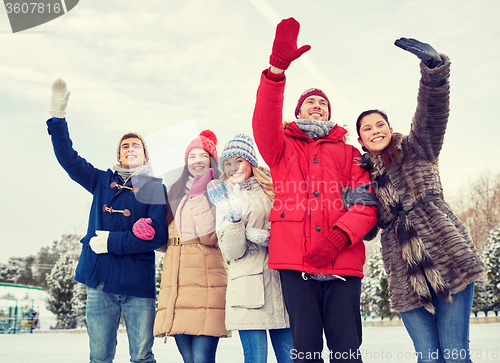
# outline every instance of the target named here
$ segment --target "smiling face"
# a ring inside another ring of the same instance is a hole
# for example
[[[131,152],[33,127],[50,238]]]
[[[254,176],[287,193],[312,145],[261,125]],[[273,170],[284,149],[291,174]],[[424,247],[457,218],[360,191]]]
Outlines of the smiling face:
[[[378,155],[388,146],[391,141],[393,130],[385,119],[378,113],[372,113],[362,118],[360,124],[358,141],[363,146],[373,155]]]
[[[144,151],[144,146],[139,138],[128,138],[121,141],[120,148],[119,163],[121,164],[122,168],[127,169],[134,168],[146,164],[147,162]]]
[[[328,102],[324,97],[313,95],[306,98],[303,102],[299,110],[297,117],[299,119],[319,120],[324,121],[328,121],[329,117],[328,106]]]
[[[210,162],[209,153],[203,149],[199,148],[193,148],[189,153],[187,158],[188,168],[189,173],[193,176],[198,175],[202,175],[206,169],[210,168]]]
[[[225,160],[223,164],[224,172],[225,175],[230,182],[234,184],[242,183],[252,176],[252,167],[250,163],[245,159],[241,157],[232,157]]]

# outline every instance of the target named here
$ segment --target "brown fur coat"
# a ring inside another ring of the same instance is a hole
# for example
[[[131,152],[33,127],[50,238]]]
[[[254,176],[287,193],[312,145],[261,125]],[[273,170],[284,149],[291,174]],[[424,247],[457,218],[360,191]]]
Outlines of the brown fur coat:
[[[438,157],[443,143],[449,112],[449,82],[450,62],[447,56],[441,55],[445,63],[440,67],[430,70],[422,61],[420,66],[422,78],[419,89],[417,109],[413,119],[409,135],[393,134],[392,141],[398,149],[401,160],[396,162],[387,171],[380,158],[367,153],[360,160],[360,165],[370,172],[378,202],[378,226],[384,229],[381,235],[383,261],[388,277],[392,309],[403,312],[423,306],[429,311],[435,313],[429,284],[440,298],[452,300],[450,295],[463,290],[467,285],[481,277],[485,269],[474,244],[462,223],[444,200],[438,166]],[[442,82],[446,81],[444,85],[436,87],[430,87],[425,84]]]

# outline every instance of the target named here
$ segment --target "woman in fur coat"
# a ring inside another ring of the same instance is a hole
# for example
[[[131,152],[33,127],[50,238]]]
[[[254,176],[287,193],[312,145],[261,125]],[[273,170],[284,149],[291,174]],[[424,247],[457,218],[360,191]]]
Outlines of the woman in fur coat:
[[[217,234],[223,255],[230,261],[228,284],[226,298],[226,313],[225,324],[227,330],[238,330],[244,352],[245,362],[263,363],[267,362],[268,350],[268,332],[278,363],[292,363],[291,354],[293,344],[289,321],[283,297],[279,272],[268,267],[269,253],[268,249],[270,224],[269,220],[274,194],[271,178],[259,168],[252,138],[240,133],[226,144],[222,153],[221,161],[224,172],[220,181],[214,181],[209,184],[208,195],[217,208]]]
[[[417,107],[408,137],[393,132],[386,114],[378,110],[364,111],[358,118],[356,125],[360,143],[367,152],[360,160],[360,165],[369,171],[378,202],[378,227],[383,229],[381,236],[383,261],[389,280],[389,291],[392,308],[400,313],[407,331],[412,339],[419,362],[448,362],[450,358],[455,362],[470,362],[469,349],[469,321],[474,292],[474,281],[479,279],[486,269],[471,238],[463,225],[444,200],[438,167],[438,157],[441,150],[449,114],[449,87],[450,60],[446,55],[437,53],[431,46],[413,39],[400,38],[395,45],[414,54],[421,59],[420,68],[422,76],[419,87]]]

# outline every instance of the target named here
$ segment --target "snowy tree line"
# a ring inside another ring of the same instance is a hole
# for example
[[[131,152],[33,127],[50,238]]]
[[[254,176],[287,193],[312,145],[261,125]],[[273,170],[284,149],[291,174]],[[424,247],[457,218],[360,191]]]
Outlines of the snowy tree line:
[[[6,265],[0,265],[0,282],[40,287],[44,290],[49,292],[49,298],[47,302],[47,309],[56,315],[57,319],[56,325],[51,328],[58,329],[69,329],[84,324],[86,296],[86,287],[74,281],[74,274],[81,249],[80,236],[74,235],[63,235],[59,241],[54,241],[52,247],[42,247],[36,256],[29,256],[25,258],[11,257]]]
[[[490,311],[497,316],[500,309],[500,223],[497,227],[490,231],[488,238],[484,245],[482,253],[482,258],[487,268],[487,276],[482,280],[476,281],[475,286],[475,294],[473,304],[472,311],[477,317],[477,313],[483,311],[487,316]],[[391,309],[389,296],[387,291],[388,281],[382,260],[381,246],[378,242],[374,249],[366,264],[366,273],[365,277],[362,281],[362,293],[361,298],[362,312],[364,316],[368,315],[381,317],[383,319],[388,318],[391,320],[395,317],[399,317],[398,313]]]
[[[61,329],[73,328],[85,325],[86,286],[74,281],[74,273],[81,249],[80,235],[64,235],[50,247],[43,247],[36,255],[23,258],[11,257],[7,264],[0,264],[0,282],[37,286],[50,293],[50,298],[47,302],[47,308],[57,316],[57,324],[52,328]],[[453,204],[453,208],[470,232],[487,267],[488,273],[484,280],[476,282],[473,312],[493,312],[497,315],[500,308],[500,174],[494,177],[486,176],[481,178],[462,193]],[[379,238],[367,243],[367,261],[365,267],[365,277],[362,284],[361,306],[363,315],[377,316],[383,319],[392,319],[400,315],[391,309],[387,290],[388,282],[386,273],[382,262]],[[157,261],[157,289],[159,289],[163,259],[162,255]]]
[[[497,316],[500,309],[500,174],[486,173],[463,189],[461,193],[456,197],[452,206],[468,230],[487,267],[487,277],[475,283],[475,294],[472,311],[476,314],[480,311],[487,313],[492,312]]]

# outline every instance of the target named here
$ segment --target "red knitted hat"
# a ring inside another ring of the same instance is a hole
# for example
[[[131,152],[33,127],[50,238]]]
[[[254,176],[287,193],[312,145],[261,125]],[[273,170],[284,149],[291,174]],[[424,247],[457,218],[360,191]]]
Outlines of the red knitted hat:
[[[314,95],[322,97],[327,101],[328,105],[328,120],[330,120],[331,116],[331,109],[330,102],[325,93],[319,89],[315,88],[310,88],[303,92],[299,99],[296,107],[294,116],[297,117],[298,114],[303,103],[306,98]]]
[[[215,134],[211,130],[207,129],[202,131],[197,138],[190,142],[185,152],[185,163],[187,160],[187,158],[190,151],[195,148],[199,148],[203,149],[215,158],[216,163],[218,164],[217,152],[216,148],[217,142],[217,138]]]

